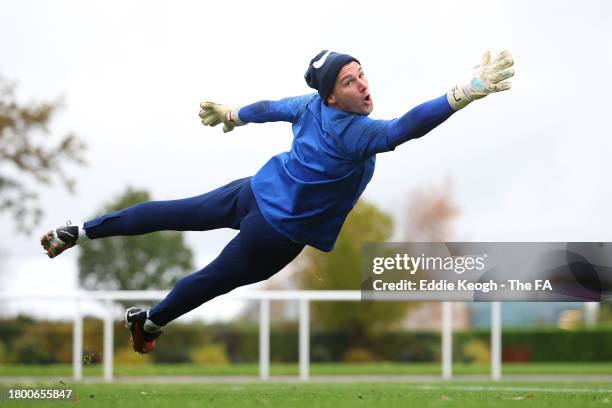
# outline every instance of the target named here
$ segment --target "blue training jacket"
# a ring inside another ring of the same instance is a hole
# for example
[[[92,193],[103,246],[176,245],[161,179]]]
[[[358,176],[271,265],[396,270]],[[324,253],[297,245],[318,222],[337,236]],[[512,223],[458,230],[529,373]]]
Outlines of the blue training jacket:
[[[399,144],[422,136],[444,121],[454,112],[445,95],[415,107],[399,119],[389,120],[375,120],[365,116],[349,113],[324,105],[318,93],[272,101],[261,101],[241,108],[238,115],[242,121],[258,123],[278,121],[291,122],[294,138],[290,151],[281,153],[270,159],[252,178],[251,185],[256,200],[264,217],[274,229],[294,241],[312,246],[326,252],[332,250],[345,219],[373,176],[376,154],[394,150]]]

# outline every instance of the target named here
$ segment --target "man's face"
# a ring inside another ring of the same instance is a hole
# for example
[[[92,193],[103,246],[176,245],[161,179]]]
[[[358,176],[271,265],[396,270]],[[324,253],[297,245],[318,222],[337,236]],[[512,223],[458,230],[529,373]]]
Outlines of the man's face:
[[[369,92],[369,87],[361,66],[357,62],[353,61],[343,66],[338,75],[335,85],[327,99],[328,105],[346,112],[355,113],[361,115],[369,115],[373,109],[373,102]]]

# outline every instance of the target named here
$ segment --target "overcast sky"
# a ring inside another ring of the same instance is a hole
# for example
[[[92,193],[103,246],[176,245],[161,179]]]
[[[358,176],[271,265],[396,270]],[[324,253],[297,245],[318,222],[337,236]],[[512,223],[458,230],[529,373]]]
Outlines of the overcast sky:
[[[74,197],[58,186],[39,190],[47,213],[36,233],[29,237],[15,236],[12,220],[0,217],[4,254],[0,267],[11,277],[2,284],[9,290],[43,289],[68,290],[76,288],[75,250],[50,261],[41,252],[37,236],[69,219],[74,223],[90,219],[102,205],[122,193],[127,186],[148,189],[156,200],[173,199],[201,194],[237,178],[254,174],[272,155],[288,149],[292,140],[291,125],[284,123],[251,125],[223,135],[220,128],[204,128],[197,117],[199,101],[210,100],[232,105],[310,93],[302,77],[309,61],[323,47],[351,54],[360,60],[369,79],[375,106],[372,118],[396,118],[417,104],[444,94],[452,85],[469,79],[485,48],[513,51],[516,73],[511,91],[475,102],[423,138],[378,156],[376,174],[363,196],[400,219],[410,191],[452,180],[455,201],[462,213],[455,226],[455,240],[488,241],[610,241],[612,188],[607,180],[612,169],[609,112],[612,65],[612,3],[604,1],[432,1],[424,2],[366,1],[252,2],[56,1],[2,1],[0,17],[0,75],[18,82],[19,99],[27,101],[64,97],[65,105],[51,129],[57,135],[73,130],[87,145],[87,168],[70,167],[78,183]],[[233,230],[188,234],[199,265],[204,266],[234,234]]]

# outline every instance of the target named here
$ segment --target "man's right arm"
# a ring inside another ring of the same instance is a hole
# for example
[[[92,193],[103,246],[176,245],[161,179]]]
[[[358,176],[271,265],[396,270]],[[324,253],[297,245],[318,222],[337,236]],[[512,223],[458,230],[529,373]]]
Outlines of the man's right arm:
[[[240,120],[246,123],[262,123],[269,122],[284,121],[293,123],[297,119],[298,115],[308,103],[313,98],[314,94],[285,98],[275,101],[267,100],[256,102],[252,104],[241,107],[238,112],[238,116]]]
[[[235,126],[240,126],[250,123],[259,123],[281,121],[285,121],[293,123],[298,118],[299,114],[312,99],[315,94],[301,96],[284,98],[276,101],[266,100],[257,102],[252,104],[237,108],[233,108],[212,102],[205,102],[201,103],[201,110],[199,115],[202,119],[202,123],[206,126],[215,126],[220,123],[224,123],[223,130],[224,133],[233,130]]]

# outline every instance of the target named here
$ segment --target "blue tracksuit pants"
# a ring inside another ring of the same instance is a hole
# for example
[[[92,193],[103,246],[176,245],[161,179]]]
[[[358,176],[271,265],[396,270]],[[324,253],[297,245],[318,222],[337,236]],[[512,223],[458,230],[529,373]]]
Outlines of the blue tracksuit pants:
[[[204,268],[179,280],[167,297],[150,310],[149,318],[156,324],[164,325],[215,297],[228,292],[238,287],[267,279],[292,261],[305,246],[294,242],[272,228],[262,216],[251,189],[251,177],[236,180],[211,192],[190,198],[177,200],[144,202],[122,210],[99,217],[84,224],[87,236],[92,239],[120,235],[139,235],[162,230],[187,231],[203,231],[221,228],[233,228],[241,231],[230,241],[217,258]]]

